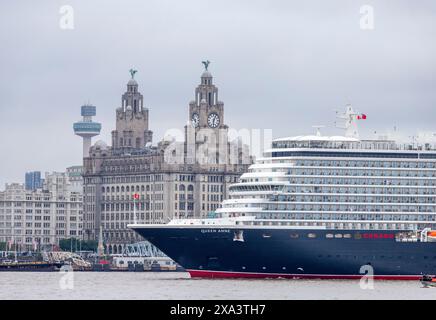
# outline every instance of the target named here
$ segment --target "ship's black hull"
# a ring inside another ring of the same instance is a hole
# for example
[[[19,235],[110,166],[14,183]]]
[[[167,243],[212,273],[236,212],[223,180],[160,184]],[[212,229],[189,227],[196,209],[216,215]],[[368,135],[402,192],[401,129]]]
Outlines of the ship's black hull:
[[[235,229],[218,228],[151,226],[138,226],[133,229],[186,269],[194,277],[227,277],[274,278],[278,277],[289,278],[342,278],[347,279],[360,278],[372,270],[375,279],[418,279],[424,274],[436,274],[436,242],[396,242],[394,231],[374,231],[302,229],[237,229],[242,232],[243,241],[236,241],[235,236]],[[336,234],[345,235],[350,238],[326,238],[327,234],[335,236]]]

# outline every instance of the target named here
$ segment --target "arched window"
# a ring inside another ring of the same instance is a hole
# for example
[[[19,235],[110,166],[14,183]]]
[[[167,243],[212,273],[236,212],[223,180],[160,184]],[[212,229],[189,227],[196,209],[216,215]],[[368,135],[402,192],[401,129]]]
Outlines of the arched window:
[[[185,185],[181,184],[179,190],[181,191],[185,191]]]
[[[193,185],[189,185],[188,187],[188,191],[189,191],[193,192],[194,190],[194,186]]]
[[[121,192],[124,192],[125,190],[124,186],[121,187]]]
[[[126,192],[130,192],[130,189],[128,185],[126,188]]]

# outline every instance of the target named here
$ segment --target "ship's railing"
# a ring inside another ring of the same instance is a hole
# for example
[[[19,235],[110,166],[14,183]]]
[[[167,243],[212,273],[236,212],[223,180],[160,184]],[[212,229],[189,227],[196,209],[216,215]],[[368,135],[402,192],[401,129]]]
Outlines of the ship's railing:
[[[341,149],[364,150],[373,150],[406,151],[436,151],[436,144],[431,142],[427,143],[397,143],[394,141],[389,140],[383,141],[382,140],[378,141],[367,140],[357,141],[314,141],[310,140],[304,141],[295,141],[289,140],[287,141],[275,141],[272,145],[272,149],[267,150],[267,152],[271,152],[277,149],[297,149],[301,148],[320,149]]]

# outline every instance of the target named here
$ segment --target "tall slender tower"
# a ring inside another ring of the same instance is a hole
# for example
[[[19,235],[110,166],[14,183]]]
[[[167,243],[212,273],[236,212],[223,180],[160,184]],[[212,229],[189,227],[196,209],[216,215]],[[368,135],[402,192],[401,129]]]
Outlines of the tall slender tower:
[[[98,244],[97,251],[98,257],[100,257],[104,256],[104,248],[102,232],[102,226],[100,225],[99,233]]]
[[[89,156],[89,150],[91,146],[91,141],[92,137],[99,135],[101,130],[101,124],[96,122],[92,122],[92,117],[96,115],[96,107],[91,105],[83,105],[81,108],[81,115],[83,116],[83,120],[73,124],[73,127],[75,134],[83,138],[83,156],[84,158]]]
[[[143,96],[138,90],[138,84],[134,78],[137,70],[130,69],[131,78],[127,84],[127,91],[122,96],[122,106],[116,110],[116,130],[112,131],[112,147],[119,151],[129,152],[135,149],[143,149],[146,145],[148,143],[152,141],[152,132],[149,128],[149,110],[143,105]]]
[[[201,76],[201,83],[195,88],[195,99],[189,103],[189,118],[192,125],[185,126],[185,138],[187,142],[186,151],[188,162],[215,164],[222,163],[227,163],[228,151],[228,127],[224,122],[224,103],[218,99],[218,89],[213,83],[213,79],[212,75],[208,70],[210,61],[202,61],[205,69]]]

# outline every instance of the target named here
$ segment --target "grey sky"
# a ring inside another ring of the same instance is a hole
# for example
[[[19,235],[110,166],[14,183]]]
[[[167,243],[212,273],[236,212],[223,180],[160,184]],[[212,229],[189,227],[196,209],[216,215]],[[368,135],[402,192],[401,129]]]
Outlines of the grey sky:
[[[406,136],[415,134],[417,130],[436,131],[436,6],[434,1],[239,1],[140,1],[65,1],[18,1],[2,1],[0,5],[0,190],[6,182],[23,182],[25,170],[62,171],[68,166],[81,163],[81,140],[72,133],[72,123],[80,119],[80,106],[88,100],[97,106],[97,120],[104,124],[100,138],[110,144],[110,132],[115,126],[115,108],[119,106],[132,66],[138,70],[136,77],[146,105],[150,110],[150,126],[154,133],[154,142],[159,141],[167,128],[183,128],[188,116],[188,106],[202,71],[201,60],[208,59],[212,62],[209,68],[220,91],[220,100],[225,101],[225,123],[234,128],[272,128],[274,137],[313,133],[312,125],[333,125],[335,109],[342,109],[348,101],[368,116],[361,129],[361,134],[389,129],[395,126]],[[74,8],[75,30],[63,30],[59,28],[60,7],[67,4]],[[360,7],[367,4],[374,6],[375,30],[360,30]],[[326,128],[323,132],[341,134],[338,130]]]

